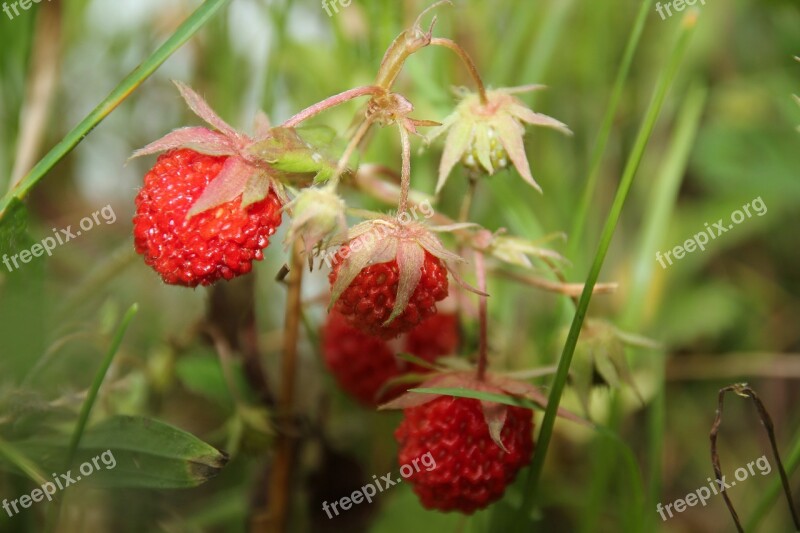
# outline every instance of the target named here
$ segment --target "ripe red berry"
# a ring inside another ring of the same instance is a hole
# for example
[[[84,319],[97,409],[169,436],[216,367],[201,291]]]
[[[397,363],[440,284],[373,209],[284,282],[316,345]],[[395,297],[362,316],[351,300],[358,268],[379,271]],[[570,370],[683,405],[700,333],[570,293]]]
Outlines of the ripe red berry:
[[[459,328],[457,315],[449,313],[439,313],[428,318],[408,332],[404,340],[404,347],[405,351],[429,361],[433,361],[438,356],[451,354],[455,352],[460,342]]]
[[[263,260],[263,250],[281,222],[281,204],[273,191],[266,198],[242,210],[238,198],[187,218],[188,211],[212,180],[219,175],[227,156],[210,156],[188,149],[178,149],[161,155],[152,169],[145,175],[143,187],[136,197],[136,213],[134,217],[134,235],[136,252],[144,256],[145,262],[158,272],[166,283],[188,286],[208,285],[222,278],[228,280],[251,271],[253,260]]]
[[[443,511],[456,510],[469,515],[501,498],[506,488],[513,480],[520,469],[529,462],[533,449],[532,426],[532,411],[517,407],[510,407],[500,436],[507,452],[492,441],[479,400],[441,396],[430,402],[404,410],[404,419],[394,433],[400,447],[398,460],[401,465],[408,464],[430,452],[435,461],[435,466],[429,470],[422,468],[412,473],[408,479],[425,508]]]
[[[370,265],[361,270],[337,300],[334,308],[343,315],[351,325],[366,333],[386,339],[390,339],[408,331],[436,313],[436,302],[443,300],[448,294],[447,270],[440,259],[426,251],[420,280],[403,312],[388,324],[383,325],[392,313],[398,289],[399,275],[398,263],[395,259],[385,262]],[[341,264],[336,262],[329,276],[331,286],[335,283]],[[347,257],[350,251],[340,251],[339,255]],[[341,250],[346,250],[349,245],[345,244]]]
[[[379,398],[378,393],[388,380],[409,372],[428,372],[423,368],[406,362],[393,356],[396,352],[401,350],[411,353],[431,362],[438,356],[450,354],[456,350],[459,340],[456,316],[449,314],[438,314],[424,321],[395,346],[377,337],[369,335],[351,326],[339,312],[331,311],[322,330],[322,350],[325,363],[342,389],[366,406],[372,407],[395,398],[409,388],[400,386],[387,391]]]

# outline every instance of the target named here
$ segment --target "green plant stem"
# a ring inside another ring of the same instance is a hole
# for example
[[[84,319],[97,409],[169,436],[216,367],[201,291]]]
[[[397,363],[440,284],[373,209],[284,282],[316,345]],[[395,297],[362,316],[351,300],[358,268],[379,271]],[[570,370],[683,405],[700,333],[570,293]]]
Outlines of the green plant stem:
[[[88,421],[91,411],[107,372],[111,365],[117,353],[129,324],[138,311],[138,304],[133,304],[127,311],[119,325],[113,338],[112,342],[100,367],[97,371],[81,408],[77,422],[70,441],[65,466],[67,469],[71,467],[76,452]]]
[[[663,159],[661,170],[650,191],[645,218],[633,262],[633,272],[630,278],[628,296],[624,311],[619,321],[620,326],[627,331],[637,331],[642,327],[646,315],[644,303],[648,301],[648,292],[652,285],[653,269],[655,265],[652,254],[662,243],[688,162],[704,107],[707,93],[705,87],[692,86],[680,110],[670,145]],[[662,450],[665,400],[664,395],[665,356],[662,351],[648,356],[654,378],[660,385],[648,409],[647,499],[645,509],[654,508],[659,499],[661,483],[661,456]],[[615,452],[604,442],[600,442],[593,457],[592,487],[589,507],[582,515],[584,531],[592,531],[596,525],[599,515],[609,497],[609,487],[613,479]],[[610,407],[609,431],[617,430],[622,419],[621,414],[622,404],[620,395],[615,390]],[[644,529],[648,531],[656,529],[657,514],[645,512],[643,516],[645,523]]]
[[[118,106],[162,64],[190,38],[230,0],[206,0],[199,8],[192,13],[170,37],[156,51],[134,70],[91,112],[39,161],[16,186],[0,199],[0,219],[13,198],[21,199],[60,161],[69,153],[103,120]]]
[[[696,22],[697,13],[694,9],[683,20],[677,41],[672,50],[667,69],[662,72],[626,166],[612,206],[603,228],[599,245],[567,337],[558,366],[539,434],[537,449],[529,472],[528,489],[525,494],[522,511],[526,513],[536,499],[538,485],[553,432],[557,411],[567,380],[570,367],[579,335],[584,321],[595,285],[602,267],[624,204],[663,104],[665,97],[680,64]]]
[[[647,19],[653,0],[643,0],[631,31],[612,89],[611,94],[591,156],[587,181],[577,210],[569,237],[569,244],[567,252],[567,257],[574,261],[577,251],[581,245],[589,209],[595,194],[600,169],[600,165],[608,143],[616,114],[623,92],[625,83]]]

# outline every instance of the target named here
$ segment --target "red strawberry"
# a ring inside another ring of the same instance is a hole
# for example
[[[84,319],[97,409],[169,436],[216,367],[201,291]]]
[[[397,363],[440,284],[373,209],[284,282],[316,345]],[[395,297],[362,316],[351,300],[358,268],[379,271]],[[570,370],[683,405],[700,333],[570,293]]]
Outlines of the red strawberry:
[[[480,402],[474,399],[439,396],[434,400],[417,406],[404,409],[404,418],[394,434],[400,446],[398,460],[401,465],[409,464],[428,453],[433,457],[436,466],[428,470],[423,468],[413,472],[408,479],[425,508],[443,511],[457,510],[468,515],[501,498],[506,488],[514,479],[518,471],[529,462],[533,449],[532,426],[532,411],[517,407],[509,407],[500,435],[505,451],[493,441]]]
[[[408,387],[397,387],[386,392],[378,399],[378,393],[387,381],[408,372],[427,372],[424,368],[410,364],[394,356],[396,350],[382,339],[367,334],[349,325],[344,316],[334,310],[329,314],[322,333],[323,341],[322,345],[324,361],[341,388],[366,406],[375,407],[378,401],[385,401],[400,395]],[[404,350],[432,362],[439,356],[453,353],[457,348],[459,337],[455,315],[441,314],[429,318],[410,332],[404,342]]]
[[[459,344],[460,338],[457,315],[448,313],[438,313],[425,320],[409,332],[404,341],[405,351],[429,361],[433,361],[438,356],[451,354],[455,352]]]
[[[425,250],[421,268],[421,277],[402,312],[387,324],[387,320],[393,315],[400,278],[400,270],[396,259],[371,265],[362,269],[342,293],[336,302],[335,309],[347,318],[349,323],[363,332],[386,339],[390,339],[410,330],[427,318],[436,313],[435,303],[444,299],[448,294],[447,270],[441,260]],[[342,263],[335,263],[329,277],[332,286],[336,282]],[[349,255],[348,244],[340,249],[339,254],[345,256]]]
[[[229,157],[205,155],[189,149],[178,149],[161,155],[154,166],[144,178],[144,186],[136,197],[136,213],[134,217],[135,250],[144,256],[145,262],[156,270],[166,283],[194,287],[200,284],[208,285],[222,278],[227,279],[250,272],[253,260],[263,260],[262,250],[268,246],[270,237],[281,223],[281,204],[273,190],[262,200],[242,208],[240,197],[216,206],[187,218],[187,213],[206,188],[220,173]]]

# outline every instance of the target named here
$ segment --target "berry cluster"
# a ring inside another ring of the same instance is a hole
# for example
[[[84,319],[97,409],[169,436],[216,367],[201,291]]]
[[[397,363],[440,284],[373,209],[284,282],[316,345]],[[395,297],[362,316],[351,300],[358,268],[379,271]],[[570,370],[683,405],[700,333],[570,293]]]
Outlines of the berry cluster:
[[[530,257],[558,259],[558,255],[523,239],[486,230],[468,220],[471,196],[466,199],[458,222],[438,213],[437,226],[416,219],[411,183],[411,135],[421,136],[417,128],[437,126],[430,139],[446,133],[436,189],[437,195],[460,160],[473,178],[513,167],[530,187],[539,188],[532,176],[523,142],[524,124],[543,126],[571,133],[563,123],[528,109],[516,95],[542,87],[535,85],[487,90],[467,52],[452,40],[433,37],[434,23],[423,29],[420,17],[389,46],[373,85],[349,89],[302,110],[278,126],[272,126],[264,113],[257,116],[252,137],[226,124],[197,93],[181,83],[175,83],[190,109],[210,126],[180,128],[134,153],[134,157],[161,153],[137,195],[134,222],[134,248],[167,284],[197,287],[249,273],[282,222],[284,211],[291,220],[285,244],[295,252],[293,264],[297,269],[302,251],[310,264],[328,248],[338,258],[329,273],[330,305],[322,336],[324,362],[340,386],[363,405],[404,409],[404,419],[395,432],[402,465],[430,451],[438,467],[414,474],[408,479],[427,508],[471,514],[502,497],[506,487],[532,456],[532,412],[492,401],[407,391],[409,383],[426,373],[422,386],[462,389],[507,396],[521,396],[542,403],[534,386],[488,373],[486,269],[483,256],[531,269]],[[430,45],[451,49],[464,62],[478,90],[460,93],[460,104],[441,123],[413,118],[414,104],[392,88],[408,57]],[[394,126],[399,131],[403,157],[398,190],[368,174],[367,167],[347,168],[355,152],[364,146],[372,126]],[[437,304],[448,296],[450,274],[463,289],[479,294],[477,318],[480,326],[476,365],[440,356],[454,355],[460,345],[459,316],[438,312]],[[346,147],[336,160],[328,156],[334,140],[300,124],[326,110],[360,97],[370,97]],[[346,174],[355,186],[378,199],[398,201],[394,215],[357,211],[363,222],[347,227],[347,206],[337,190]],[[457,248],[475,256],[477,290],[461,280],[463,258],[447,249],[438,236],[445,232],[457,241]],[[287,339],[297,338],[296,320],[287,320]],[[396,355],[403,352],[419,357],[414,365]],[[300,301],[300,282],[291,285],[295,302]]]

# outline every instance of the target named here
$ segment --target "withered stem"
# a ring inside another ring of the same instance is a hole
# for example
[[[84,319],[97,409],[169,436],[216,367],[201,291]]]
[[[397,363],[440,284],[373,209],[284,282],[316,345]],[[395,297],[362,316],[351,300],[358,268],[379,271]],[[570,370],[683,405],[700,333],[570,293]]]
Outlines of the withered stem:
[[[718,405],[715,418],[710,433],[711,459],[716,478],[721,484],[723,479],[717,447],[717,438],[722,419],[724,400],[726,393],[733,392],[739,396],[751,399],[755,406],[761,421],[767,432],[771,447],[773,456],[776,461],[783,487],[796,530],[800,530],[800,517],[795,509],[787,474],[780,458],[772,420],[763,403],[753,389],[746,384],[734,384],[720,389],[718,396]],[[727,490],[721,489],[722,495],[739,532],[743,533],[744,529],[730,499],[727,494]]]

